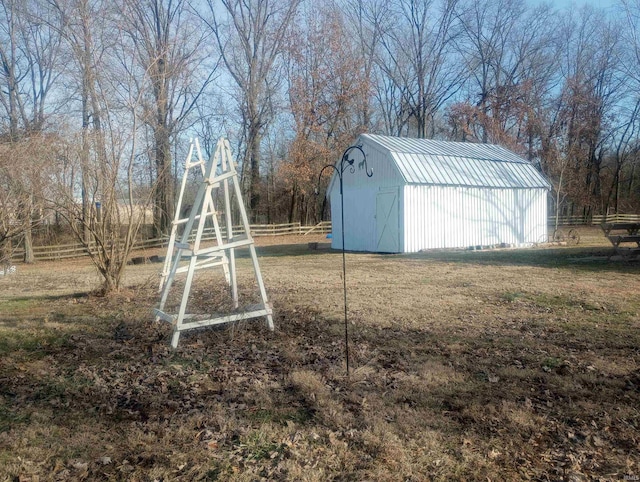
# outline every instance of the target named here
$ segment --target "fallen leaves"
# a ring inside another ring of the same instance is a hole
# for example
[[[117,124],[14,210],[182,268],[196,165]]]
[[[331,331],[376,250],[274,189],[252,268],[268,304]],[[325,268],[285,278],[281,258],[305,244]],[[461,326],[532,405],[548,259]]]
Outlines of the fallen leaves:
[[[579,317],[613,316],[613,310],[586,310],[575,300],[568,306],[547,305],[512,273],[518,298],[506,304],[499,295],[512,288],[492,288],[517,268],[501,266],[492,282],[484,282],[486,272],[469,265],[448,264],[432,298],[416,281],[442,270],[442,264],[426,259],[414,260],[394,259],[354,260],[366,274],[354,288],[351,351],[353,372],[345,377],[341,319],[331,316],[329,306],[341,306],[327,297],[333,285],[326,279],[326,260],[318,258],[318,278],[308,282],[297,258],[290,278],[277,276],[275,306],[279,330],[272,335],[259,323],[236,324],[232,332],[206,330],[185,334],[177,351],[168,348],[169,326],[148,321],[147,307],[157,302],[155,291],[113,301],[88,299],[80,305],[47,306],[48,326],[59,323],[64,309],[75,309],[63,328],[72,331],[64,344],[40,343],[41,349],[8,353],[0,362],[0,427],[0,451],[10,462],[0,472],[13,480],[80,480],[288,480],[313,479],[394,480],[409,473],[413,480],[519,480],[606,479],[607,474],[637,473],[631,463],[638,446],[639,373],[633,357],[635,335],[622,330],[620,320],[599,319],[597,332]],[[214,306],[216,293],[229,297],[224,286],[209,290],[206,282],[197,288],[195,301]],[[379,265],[402,281],[404,292],[380,283]],[[448,298],[445,287],[464,286],[464,292]],[[405,296],[403,305],[386,291]],[[592,295],[580,294],[577,301],[588,301]],[[14,453],[27,458],[18,462]],[[414,293],[421,299],[412,305]]]

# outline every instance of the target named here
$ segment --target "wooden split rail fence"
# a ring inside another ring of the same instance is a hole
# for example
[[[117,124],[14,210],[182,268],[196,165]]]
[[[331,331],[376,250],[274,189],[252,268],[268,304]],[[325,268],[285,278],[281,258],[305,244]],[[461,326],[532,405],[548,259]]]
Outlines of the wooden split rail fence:
[[[640,222],[640,215],[630,214],[616,214],[614,215],[595,215],[591,217],[577,216],[562,216],[558,217],[558,225],[594,225],[598,226],[603,224],[614,223],[629,223]],[[548,221],[548,226],[555,226],[555,222],[556,216],[549,216]]]
[[[299,223],[275,224],[258,224],[249,226],[254,237],[269,236],[323,234],[331,231],[331,221],[325,221],[313,226],[304,226]],[[33,246],[35,260],[58,260],[86,256],[88,251],[82,244],[71,244],[48,246]],[[610,223],[640,223],[640,215],[618,214],[616,215],[596,215],[589,218],[582,216],[562,216],[558,218],[558,225],[600,225]],[[159,238],[136,241],[135,249],[148,249],[162,247],[167,247],[168,237]],[[204,240],[212,240],[215,238],[213,228],[206,228],[204,234]],[[11,259],[17,261],[23,259],[24,251],[16,248]],[[244,232],[240,226],[234,226],[234,235],[239,235]],[[550,227],[555,226],[555,216],[549,216],[548,223]],[[223,236],[227,234],[222,228]]]
[[[253,237],[295,235],[324,234],[331,232],[331,221],[325,221],[312,226],[304,226],[299,223],[293,223],[270,225],[263,224],[249,225]],[[51,260],[59,260],[87,256],[87,249],[80,242],[71,244],[44,246],[33,246],[34,258],[42,261]],[[168,243],[168,236],[145,240],[137,240],[134,249],[148,249],[166,247]],[[203,240],[215,240],[215,233],[213,227],[204,229]],[[17,249],[13,252],[12,260],[19,261],[24,258],[24,249]],[[241,226],[233,226],[233,233],[237,236],[245,233]],[[221,228],[222,235],[226,237],[226,228]],[[95,251],[95,247],[90,246],[89,250]]]

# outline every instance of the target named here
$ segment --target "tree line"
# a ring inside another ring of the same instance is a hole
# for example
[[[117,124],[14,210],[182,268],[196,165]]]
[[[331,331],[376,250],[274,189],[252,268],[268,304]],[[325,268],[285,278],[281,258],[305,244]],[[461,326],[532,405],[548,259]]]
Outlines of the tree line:
[[[513,150],[534,163],[553,183],[553,200],[559,214],[589,215],[616,212],[637,212],[640,202],[639,133],[640,91],[640,0],[621,0],[611,8],[558,9],[550,4],[509,0],[147,0],[0,0],[0,245],[20,238],[28,257],[33,227],[44,221],[72,230],[84,243],[102,245],[96,263],[105,269],[124,262],[121,246],[129,246],[143,223],[150,223],[156,236],[167,233],[174,214],[175,198],[189,137],[198,136],[208,156],[220,134],[230,138],[238,160],[245,199],[252,222],[314,222],[326,215],[323,200],[313,194],[321,166],[333,162],[362,132],[473,142],[497,143]],[[132,215],[134,207],[151,206],[151,219]]]

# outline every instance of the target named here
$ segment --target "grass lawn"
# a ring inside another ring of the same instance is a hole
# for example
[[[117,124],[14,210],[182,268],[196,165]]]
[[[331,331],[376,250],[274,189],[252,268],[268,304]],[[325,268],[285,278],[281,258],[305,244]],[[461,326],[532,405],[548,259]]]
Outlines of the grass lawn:
[[[580,246],[492,251],[437,251],[408,255],[347,254],[347,277],[349,298],[351,375],[345,374],[341,254],[327,249],[309,250],[306,242],[259,247],[260,263],[275,313],[276,332],[269,332],[261,318],[229,327],[183,333],[178,350],[169,349],[170,325],[152,322],[150,311],[158,302],[157,281],[161,264],[128,266],[124,291],[108,299],[91,295],[99,280],[87,260],[19,266],[17,274],[0,278],[0,481],[73,480],[226,480],[387,481],[460,480],[638,480],[640,473],[640,264],[608,259],[611,250],[597,231],[584,230]],[[190,310],[209,312],[225,304],[227,292],[221,273],[215,271],[196,278]],[[249,299],[253,290],[249,259],[239,258],[241,292]]]

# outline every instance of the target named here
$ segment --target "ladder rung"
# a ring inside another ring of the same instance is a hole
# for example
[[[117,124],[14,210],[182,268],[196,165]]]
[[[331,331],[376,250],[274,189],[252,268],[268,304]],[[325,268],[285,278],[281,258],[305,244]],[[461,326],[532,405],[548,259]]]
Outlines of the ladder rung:
[[[229,263],[226,261],[216,261],[214,262],[210,262],[196,265],[194,269],[196,270],[218,266],[223,266]]]
[[[227,315],[220,315],[215,318],[199,319],[201,315],[185,315],[184,317],[185,323],[181,325],[176,325],[175,329],[178,331],[183,331],[198,327],[202,327],[254,318],[272,315],[272,310],[268,308],[258,310]],[[216,316],[215,314],[213,315],[203,315],[206,316]],[[191,321],[194,317],[197,320]]]
[[[196,254],[199,256],[202,255],[216,252],[238,247],[247,246],[253,244],[253,239],[239,239],[241,240],[234,241],[216,246],[212,247],[205,248],[198,250]]]
[[[154,313],[156,320],[162,320],[174,324],[175,320],[174,316],[167,314],[162,311],[158,309],[154,309]]]
[[[175,225],[179,225],[187,223],[189,220],[188,216],[187,218],[182,218],[175,221],[174,222],[173,224]],[[200,219],[200,215],[197,215],[193,218],[196,220]]]
[[[205,179],[208,184],[218,183],[224,180],[232,177],[236,175],[237,174],[235,170],[234,170],[218,175],[213,175],[212,177]]]

